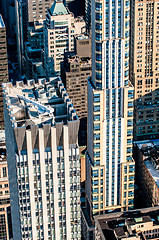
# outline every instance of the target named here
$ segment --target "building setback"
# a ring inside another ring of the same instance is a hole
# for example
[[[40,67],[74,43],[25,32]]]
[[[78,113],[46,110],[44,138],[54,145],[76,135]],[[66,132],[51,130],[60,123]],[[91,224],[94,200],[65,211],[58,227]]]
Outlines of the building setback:
[[[0,129],[4,129],[4,125],[3,108],[3,96],[1,83],[3,82],[7,82],[8,80],[8,66],[7,49],[6,31],[5,25],[1,14],[0,16]]]
[[[159,14],[159,1],[155,0],[145,1],[136,0],[131,2],[131,31],[130,60],[130,77],[134,87],[135,118],[134,119],[134,136],[135,140],[142,140],[158,138],[159,130],[159,65],[159,20],[158,22]]]
[[[8,161],[8,168],[10,189],[11,205],[13,228],[13,239],[35,239],[39,240],[64,239],[81,239],[81,225],[80,202],[80,160],[78,142],[78,138],[79,120],[63,85],[59,78],[51,78],[47,83],[45,79],[39,79],[39,83],[35,84],[34,80],[28,80],[27,85],[23,85],[23,82],[18,82],[14,87],[11,83],[3,84],[5,117],[6,131],[6,141]]]

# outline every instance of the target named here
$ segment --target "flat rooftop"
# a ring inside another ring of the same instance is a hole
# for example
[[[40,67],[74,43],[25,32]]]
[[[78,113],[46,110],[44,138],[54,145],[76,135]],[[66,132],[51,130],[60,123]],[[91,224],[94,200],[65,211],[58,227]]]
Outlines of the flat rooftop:
[[[134,228],[133,226],[145,223],[150,223],[154,226],[155,225],[159,226],[159,208],[158,206],[156,207],[146,208],[135,210],[130,211],[128,212],[112,213],[103,215],[95,216],[95,222],[99,224],[101,230],[106,240],[127,239],[133,237],[135,237],[131,239],[142,239],[140,238],[135,238],[138,236],[138,232]],[[133,230],[129,230],[131,226]]]
[[[0,15],[0,28],[4,28],[5,26],[1,13]]]
[[[16,82],[16,86],[13,86],[12,83],[3,83],[3,90],[4,96],[12,123],[13,127],[21,127],[31,125],[38,125],[42,123],[50,123],[53,125],[59,122],[63,122],[63,124],[67,124],[68,121],[73,121],[79,119],[75,111],[62,82],[59,77],[51,78],[47,82],[45,78],[39,79],[37,84],[34,80],[28,80],[26,85],[22,81]]]

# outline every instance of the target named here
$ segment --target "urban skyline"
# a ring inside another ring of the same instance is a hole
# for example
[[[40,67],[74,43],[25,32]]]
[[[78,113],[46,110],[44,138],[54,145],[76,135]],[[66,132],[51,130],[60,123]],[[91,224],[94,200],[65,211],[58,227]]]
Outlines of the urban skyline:
[[[3,240],[14,239],[46,240],[50,239],[85,240],[106,240],[131,238],[136,239],[155,239],[159,237],[159,219],[154,212],[159,202],[159,108],[158,100],[159,90],[158,52],[159,22],[159,0],[87,0],[79,2],[79,0],[39,0],[32,1],[2,0],[0,7],[0,80],[2,84],[0,96],[0,137],[4,142],[0,146],[1,159],[0,178],[0,219],[0,236]]]

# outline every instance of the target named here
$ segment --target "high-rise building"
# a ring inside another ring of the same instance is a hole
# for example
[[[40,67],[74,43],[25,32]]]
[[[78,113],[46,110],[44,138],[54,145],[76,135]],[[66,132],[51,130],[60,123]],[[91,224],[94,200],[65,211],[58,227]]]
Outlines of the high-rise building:
[[[129,80],[129,33],[130,11],[130,0],[120,1],[98,1],[94,0],[92,3],[92,77],[88,82],[88,127],[86,161],[86,201],[87,207],[90,211],[91,217],[96,214],[100,214],[115,209],[124,210],[133,208],[134,202],[134,172],[135,164],[132,157],[133,129],[133,93],[134,89]]]
[[[46,23],[44,29],[44,62],[46,71],[48,76],[51,76],[56,73],[60,74],[60,63],[63,61],[64,57],[64,51],[73,51],[74,49],[74,36],[81,33],[81,28],[85,27],[85,23],[83,19],[79,18],[75,19],[72,14],[64,5],[62,1],[62,0],[58,1],[55,1],[52,6],[48,11],[46,17]]]
[[[158,22],[159,14],[159,0],[154,0],[144,1],[136,0],[131,2],[131,33],[130,64],[130,77],[132,82],[134,86],[134,101],[135,105],[134,112],[135,110],[134,127],[134,138],[137,140],[142,140],[147,139],[158,138],[159,132],[159,20]]]
[[[6,31],[5,25],[1,14],[0,16],[0,129],[4,129],[4,125],[3,108],[3,96],[1,83],[3,82],[7,82],[8,80],[8,66],[7,49]]]
[[[79,120],[62,82],[59,78],[52,78],[47,82],[43,79],[39,79],[39,83],[35,84],[34,80],[29,80],[25,86],[20,80],[15,87],[10,83],[3,84],[5,121],[6,126],[6,140],[8,163],[9,184],[10,190],[11,206],[13,229],[13,239],[26,239],[47,240],[58,239],[81,240],[81,234],[80,192],[80,160],[78,142],[78,138]]]
[[[64,55],[64,60],[61,64],[61,77],[75,109],[80,120],[79,142],[80,146],[85,146],[87,142],[87,80],[91,75],[91,70],[92,66],[91,59],[91,40],[88,35],[87,35],[82,34],[75,37],[75,51],[69,52],[65,52]]]
[[[8,175],[7,162],[6,149],[5,136],[5,132],[4,130],[0,130],[0,239],[7,240],[11,239],[12,235],[11,216],[10,203],[9,184]]]

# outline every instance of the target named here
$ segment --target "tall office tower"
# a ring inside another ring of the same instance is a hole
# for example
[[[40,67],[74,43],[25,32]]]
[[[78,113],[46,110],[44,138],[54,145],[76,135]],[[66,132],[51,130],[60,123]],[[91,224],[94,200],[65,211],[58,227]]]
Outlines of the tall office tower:
[[[133,87],[129,80],[129,30],[130,0],[121,1],[113,0],[105,1],[104,0],[98,1],[94,0],[92,3],[92,77],[88,82],[88,143],[86,157],[86,164],[87,170],[86,189],[87,205],[90,210],[91,215],[100,214],[109,210],[118,209],[124,210],[133,208],[134,192],[134,162],[132,156],[133,124]]]
[[[74,35],[82,33],[81,32],[81,28],[85,27],[85,23],[83,19],[78,18],[74,18],[72,12],[71,14],[67,8],[66,8],[61,0],[56,1],[56,0],[52,6],[48,11],[46,17],[46,23],[44,27],[44,62],[45,68],[47,72],[47,76],[51,76],[55,74],[55,73],[59,74],[60,72],[60,64],[62,60],[63,62],[64,56],[64,51],[73,51],[74,49]]]
[[[5,25],[1,14],[0,16],[0,129],[4,129],[4,125],[3,108],[3,96],[1,83],[3,82],[7,82],[8,80],[8,67],[7,50],[7,45],[6,34],[6,30]]]
[[[8,240],[11,239],[12,235],[11,218],[10,204],[9,185],[8,177],[7,162],[6,151],[5,134],[5,130],[0,130],[0,239],[4,240]]]
[[[64,84],[74,107],[80,120],[79,143],[80,146],[86,146],[87,142],[87,80],[91,75],[92,64],[91,59],[91,40],[88,35],[79,35],[75,37],[75,51],[70,52],[66,52],[64,55],[64,60],[61,64],[61,77]]]
[[[130,56],[131,54],[130,63],[130,74],[131,80],[134,86],[135,111],[134,132],[134,136],[136,140],[142,140],[147,139],[158,138],[159,130],[159,65],[159,20],[158,22],[159,14],[159,0],[154,0],[144,1],[136,0],[131,2],[131,41]]]
[[[17,82],[17,86],[14,86],[10,83],[3,84],[4,98],[4,106],[6,130],[6,140],[8,163],[9,184],[10,190],[11,206],[13,229],[13,238],[17,240],[22,239],[50,240],[54,239],[81,240],[81,234],[80,192],[80,160],[78,142],[78,138],[79,120],[63,85],[59,78],[53,78],[47,82],[43,79],[39,79],[39,83],[35,84],[34,80],[28,80],[27,85],[23,85],[23,82]]]

